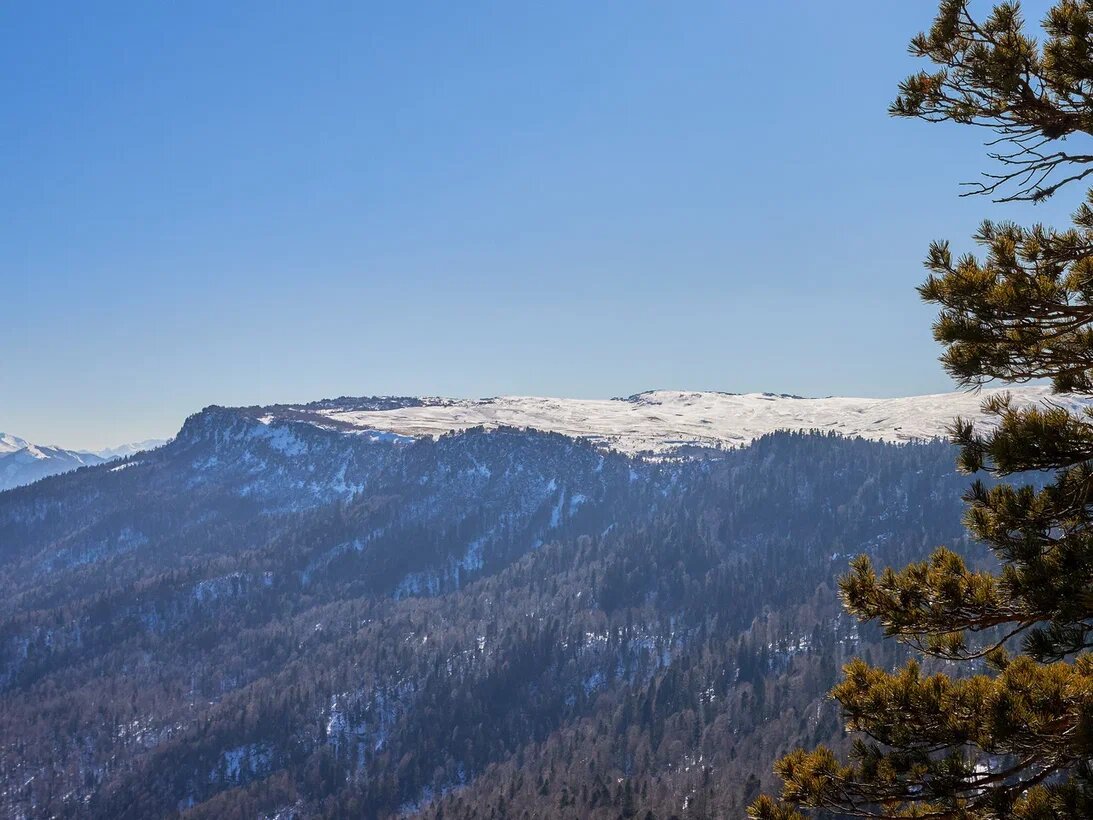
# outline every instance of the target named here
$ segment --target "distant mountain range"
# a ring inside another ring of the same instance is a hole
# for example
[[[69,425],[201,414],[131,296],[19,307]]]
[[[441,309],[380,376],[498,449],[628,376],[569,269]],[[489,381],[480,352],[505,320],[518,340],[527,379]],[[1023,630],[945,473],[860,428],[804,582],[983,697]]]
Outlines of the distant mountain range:
[[[123,444],[115,447],[92,451],[92,454],[96,455],[108,461],[129,456],[139,452],[154,449],[166,443],[168,439],[146,439],[146,440],[130,443]]]
[[[97,465],[141,451],[154,448],[163,444],[164,440],[153,439],[98,451],[77,451],[51,446],[35,444],[11,434],[0,433],[0,491],[31,483],[42,478],[76,469],[80,467]]]

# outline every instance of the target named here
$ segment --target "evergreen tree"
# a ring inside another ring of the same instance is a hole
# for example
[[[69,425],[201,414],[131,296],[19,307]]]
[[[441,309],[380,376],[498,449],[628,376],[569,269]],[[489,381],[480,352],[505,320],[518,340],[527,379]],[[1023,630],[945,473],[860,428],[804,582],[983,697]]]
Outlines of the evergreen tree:
[[[846,764],[827,748],[793,751],[775,766],[784,781],[782,802],[763,796],[750,808],[751,817],[778,820],[801,817],[801,807],[874,817],[1039,818],[1093,817],[1093,604],[1093,412],[1064,397],[1044,407],[1019,407],[1003,396],[984,403],[998,424],[988,433],[959,418],[952,427],[963,470],[1002,477],[1038,470],[1053,476],[1047,486],[975,483],[966,496],[968,530],[999,558],[1000,572],[978,571],[949,549],[939,549],[928,561],[878,574],[865,556],[856,560],[841,586],[848,610],[959,672],[927,674],[917,661],[893,673],[853,660],[834,691],[849,729],[861,733]],[[1046,14],[1043,45],[1027,35],[1017,3],[999,4],[982,24],[975,21],[964,0],[945,0],[930,31],[912,40],[911,51],[938,64],[939,72],[915,74],[902,84],[892,114],[983,126],[995,132],[991,156],[1002,166],[971,190],[1009,200],[1040,200],[1093,173],[1093,156],[1065,151],[1058,143],[1070,134],[1093,135],[1093,2],[1061,0]],[[944,346],[943,365],[964,386],[1049,379],[1056,393],[1093,394],[1093,195],[1092,191],[1067,230],[985,222],[975,237],[986,252],[954,259],[946,242],[931,246],[922,298],[941,307],[934,337]]]

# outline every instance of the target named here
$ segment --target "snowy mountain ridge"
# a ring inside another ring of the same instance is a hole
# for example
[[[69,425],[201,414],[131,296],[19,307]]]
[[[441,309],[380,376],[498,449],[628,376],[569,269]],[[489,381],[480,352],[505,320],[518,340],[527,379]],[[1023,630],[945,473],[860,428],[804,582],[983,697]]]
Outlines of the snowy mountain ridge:
[[[349,432],[378,432],[415,438],[432,437],[480,426],[488,429],[500,427],[530,428],[584,439],[625,454],[663,456],[681,454],[692,448],[741,447],[768,433],[786,430],[812,430],[882,441],[916,441],[943,437],[955,417],[981,418],[980,403],[994,394],[1009,392],[1018,405],[1057,403],[1076,413],[1093,403],[1084,397],[1052,395],[1048,387],[1024,386],[895,398],[826,397],[808,398],[784,394],[762,393],[742,394],[656,390],[614,399],[579,399],[515,396],[476,399],[418,398],[339,398],[303,405],[279,405],[258,409],[257,419],[267,424],[291,420]]]
[[[0,456],[16,452],[21,450],[36,451],[36,447],[24,439],[7,433],[0,432]]]
[[[91,451],[79,451],[82,452],[89,452],[94,455],[106,460],[112,460],[127,457],[138,452],[154,449],[166,443],[169,439],[147,439],[142,441],[127,443],[114,447]]]
[[[95,452],[70,450],[60,447],[35,444],[15,435],[0,432],[0,491],[31,483],[45,477],[87,466],[95,465],[127,456],[140,451],[154,448],[165,443],[161,440],[150,440]]]

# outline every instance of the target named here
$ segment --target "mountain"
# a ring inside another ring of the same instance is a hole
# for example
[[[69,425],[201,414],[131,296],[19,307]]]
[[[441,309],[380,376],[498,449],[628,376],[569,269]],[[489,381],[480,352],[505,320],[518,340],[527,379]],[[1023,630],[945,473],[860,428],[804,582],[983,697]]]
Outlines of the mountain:
[[[513,396],[472,400],[433,398],[343,398],[298,405],[282,405],[253,409],[260,421],[295,420],[344,431],[379,431],[408,436],[436,435],[478,426],[531,428],[589,440],[601,446],[636,455],[673,455],[695,448],[743,446],[766,434],[781,430],[811,430],[884,441],[928,440],[943,435],[955,416],[977,417],[981,401],[992,395],[1009,392],[1018,405],[1052,401],[1074,409],[1085,406],[1083,398],[1052,396],[1047,387],[1019,387],[885,399],[836,397],[812,398],[770,393],[741,394],[655,390],[610,400],[563,399]]]
[[[959,524],[967,478],[955,474],[952,449],[921,418],[907,441],[871,440],[829,432],[754,432],[820,418],[802,411],[766,419],[761,408],[844,401],[654,393],[582,407],[545,400],[338,399],[293,406],[206,409],[190,417],[173,440],[159,448],[0,493],[0,815],[16,817],[410,817],[736,818],[759,789],[772,787],[771,761],[794,743],[848,743],[827,693],[845,659],[857,653],[885,666],[900,662],[903,649],[843,615],[835,585],[851,556],[865,551],[880,563],[903,564],[946,542],[978,564],[986,560]],[[476,419],[499,406],[537,412],[544,426],[568,424],[570,435]],[[681,418],[751,442],[728,450],[705,446],[730,439],[680,436]],[[855,421],[855,411],[843,407],[830,423]],[[709,413],[709,406],[738,408],[732,416]],[[918,400],[920,412],[943,399]]]
[[[95,465],[163,444],[163,440],[151,440],[95,452],[69,450],[53,446],[37,445],[10,434],[0,433],[0,491],[31,483],[45,477],[77,469],[81,467]]]
[[[736,394],[713,392],[648,391],[623,398],[596,400],[508,396],[473,400],[440,398],[380,397],[328,399],[307,404],[244,408],[239,410],[266,424],[276,421],[305,422],[324,429],[416,438],[481,427],[489,429],[500,427],[529,428],[586,440],[602,448],[649,457],[675,457],[706,449],[744,446],[763,435],[784,430],[830,432],[882,441],[929,440],[943,435],[954,417],[977,417],[980,401],[991,395],[1009,391],[1017,404],[1056,402],[1075,410],[1085,405],[1080,398],[1051,396],[1045,387],[1020,387],[886,399],[836,397],[812,398],[770,393]],[[35,481],[42,477],[128,456],[162,446],[166,440],[153,439],[96,451],[75,451],[35,445],[17,437],[0,434],[0,491]]]
[[[167,442],[167,439],[145,439],[147,440],[124,444],[114,447],[102,449],[90,452],[105,460],[111,460],[126,457],[142,451],[154,449],[161,446]]]
[[[10,434],[0,433],[0,491],[36,481],[44,477],[90,465],[101,464],[105,459],[94,454],[73,451],[60,448],[33,444]]]

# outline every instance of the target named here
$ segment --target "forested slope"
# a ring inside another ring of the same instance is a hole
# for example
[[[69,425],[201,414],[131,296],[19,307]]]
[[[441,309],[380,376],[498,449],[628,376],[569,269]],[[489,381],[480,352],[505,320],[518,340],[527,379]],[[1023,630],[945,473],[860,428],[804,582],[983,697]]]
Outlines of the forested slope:
[[[432,440],[339,433],[300,423],[259,424],[247,415],[217,408],[194,416],[172,444],[117,464],[87,469],[0,495],[0,780],[0,810],[12,816],[127,817],[391,817],[734,817],[770,778],[770,762],[795,743],[842,743],[838,718],[825,696],[842,662],[856,652],[887,665],[902,651],[844,617],[834,589],[851,555],[866,551],[881,563],[903,564],[944,542],[963,549],[960,494],[967,481],[952,471],[953,451],[943,443],[894,445],[828,435],[773,434],[746,448],[656,464],[609,453],[560,435],[510,429],[472,430]]]

